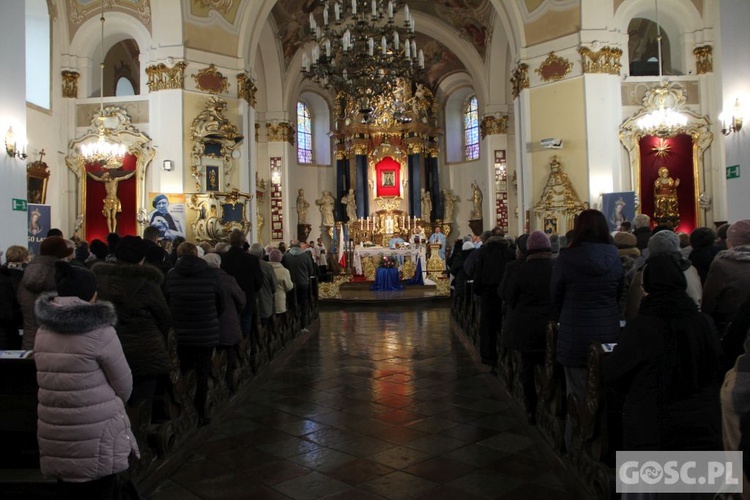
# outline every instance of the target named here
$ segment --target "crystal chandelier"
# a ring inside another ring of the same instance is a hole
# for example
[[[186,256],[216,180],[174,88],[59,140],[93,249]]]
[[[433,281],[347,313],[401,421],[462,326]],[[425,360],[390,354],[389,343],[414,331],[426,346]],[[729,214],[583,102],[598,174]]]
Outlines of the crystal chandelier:
[[[666,99],[668,92],[667,88],[668,82],[663,79],[662,68],[662,40],[659,16],[658,4],[658,0],[655,0],[656,19],[657,29],[657,59],[659,75],[660,88],[653,90],[657,95],[659,105],[658,109],[654,109],[637,120],[636,125],[646,135],[656,136],[662,138],[671,137],[678,134],[687,125],[688,119],[686,116],[667,104]]]
[[[98,138],[96,142],[81,145],[80,150],[80,156],[84,163],[89,164],[98,164],[103,167],[110,168],[119,168],[122,164],[124,157],[127,152],[126,145],[119,143],[112,143],[107,140],[108,133],[105,124],[105,115],[103,99],[104,77],[104,25],[105,21],[104,12],[104,0],[102,0],[100,22],[101,20],[101,44],[100,49],[101,53],[100,74],[100,107],[97,126],[98,132]]]
[[[312,12],[309,17],[311,35],[307,41],[313,43],[310,55],[302,53],[302,76],[324,87],[356,97],[360,113],[366,115],[372,112],[372,97],[394,91],[399,80],[416,81],[422,77],[424,68],[424,56],[422,50],[417,51],[414,35],[414,21],[404,0],[352,0],[340,1],[318,0],[322,10],[322,25],[318,24]],[[399,27],[395,20],[397,13],[403,7],[403,24]]]

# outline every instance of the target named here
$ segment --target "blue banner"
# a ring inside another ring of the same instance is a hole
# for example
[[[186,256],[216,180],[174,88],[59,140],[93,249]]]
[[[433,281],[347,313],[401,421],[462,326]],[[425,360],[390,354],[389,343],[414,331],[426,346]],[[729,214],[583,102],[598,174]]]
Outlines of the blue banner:
[[[635,192],[631,191],[627,192],[618,192],[602,194],[602,211],[607,219],[610,231],[614,231],[618,230],[622,222],[631,222],[635,216]]]
[[[31,255],[35,256],[39,254],[40,246],[48,231],[51,227],[51,206],[39,204],[28,204],[27,210],[28,232],[28,248]]]

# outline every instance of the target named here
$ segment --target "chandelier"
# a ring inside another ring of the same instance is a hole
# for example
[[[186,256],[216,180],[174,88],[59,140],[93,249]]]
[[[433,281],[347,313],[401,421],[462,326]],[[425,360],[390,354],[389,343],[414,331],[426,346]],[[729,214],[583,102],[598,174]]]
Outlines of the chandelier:
[[[376,96],[393,92],[400,80],[416,81],[422,78],[424,67],[424,55],[422,49],[418,51],[414,38],[414,21],[404,0],[353,0],[339,1],[319,0],[322,10],[322,24],[318,24],[312,12],[309,17],[310,35],[307,41],[313,44],[310,54],[302,53],[302,75],[324,88],[342,92],[357,99],[359,112],[366,116],[373,111],[372,99]],[[395,17],[403,5],[403,25],[397,25]]]
[[[106,117],[104,107],[103,97],[104,85],[104,25],[105,21],[104,12],[104,0],[102,0],[101,9],[101,44],[100,49],[101,53],[100,74],[100,106],[99,115],[97,119],[98,138],[96,142],[84,144],[80,147],[80,156],[84,163],[89,164],[98,164],[103,167],[110,168],[119,168],[122,164],[124,157],[127,152],[126,145],[119,143],[112,143],[107,140],[108,133],[105,124]]]
[[[688,118],[677,110],[666,100],[669,94],[668,87],[668,82],[663,78],[662,69],[662,40],[659,16],[658,4],[658,0],[655,0],[656,19],[657,29],[657,59],[659,75],[660,88],[654,89],[658,105],[658,109],[654,109],[637,120],[636,125],[645,135],[650,135],[665,138],[674,136],[681,132],[687,124]]]

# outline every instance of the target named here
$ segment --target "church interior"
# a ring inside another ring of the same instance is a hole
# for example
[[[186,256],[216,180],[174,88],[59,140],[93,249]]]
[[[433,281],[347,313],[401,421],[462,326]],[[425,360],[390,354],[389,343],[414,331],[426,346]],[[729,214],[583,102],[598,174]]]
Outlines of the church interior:
[[[564,236],[582,210],[594,207],[618,223],[645,212],[656,222],[688,233],[701,226],[714,228],[748,217],[750,179],[742,160],[750,157],[750,135],[742,120],[750,114],[750,3],[743,0],[164,0],[4,0],[0,9],[0,34],[7,64],[0,77],[1,197],[0,248],[27,243],[33,254],[50,227],[89,242],[111,234],[142,235],[146,226],[157,226],[164,240],[219,243],[239,228],[250,242],[277,248],[281,242],[320,240],[343,274],[315,291],[322,298],[335,299],[347,281],[374,281],[378,265],[375,249],[390,247],[407,260],[403,278],[415,278],[418,264],[435,289],[414,303],[387,311],[385,295],[364,308],[362,319],[335,304],[314,309],[313,343],[281,356],[283,347],[296,341],[279,330],[278,345],[266,344],[266,378],[257,376],[241,408],[223,406],[224,420],[213,434],[199,430],[181,473],[173,462],[143,486],[156,498],[496,498],[595,497],[609,487],[598,457],[579,457],[573,466],[589,470],[571,483],[555,453],[561,437],[558,416],[550,414],[544,433],[530,435],[507,393],[483,383],[470,349],[475,342],[472,306],[440,301],[451,292],[441,278],[446,251],[463,237],[498,228],[514,237],[537,230]],[[370,428],[354,436],[352,414],[340,410],[357,399],[321,393],[334,382],[378,395],[377,402],[355,401]],[[364,368],[365,332],[399,336],[395,322],[407,322],[411,331],[392,345],[381,339],[371,346],[373,363]],[[241,486],[241,470],[265,471],[274,481]],[[218,480],[196,486],[191,476],[206,472],[233,484],[223,490]],[[259,443],[238,467],[239,443],[253,438]],[[452,317],[465,335],[449,344],[435,332],[449,334]],[[309,376],[316,391],[312,400],[293,386]],[[283,375],[270,365],[275,354],[295,367]],[[459,352],[448,364],[458,375],[449,377],[440,348]],[[414,381],[406,393],[388,392],[404,380]],[[342,453],[360,461],[343,472]],[[482,448],[482,453],[459,452],[461,443]],[[410,349],[426,341],[423,360]],[[376,377],[375,388],[363,386],[366,373]],[[419,236],[431,259],[420,259]],[[429,417],[418,422],[412,403]],[[332,338],[340,325],[346,341]],[[437,232],[443,241],[429,249]],[[336,398],[328,411],[315,412]],[[455,406],[439,406],[453,396]]]

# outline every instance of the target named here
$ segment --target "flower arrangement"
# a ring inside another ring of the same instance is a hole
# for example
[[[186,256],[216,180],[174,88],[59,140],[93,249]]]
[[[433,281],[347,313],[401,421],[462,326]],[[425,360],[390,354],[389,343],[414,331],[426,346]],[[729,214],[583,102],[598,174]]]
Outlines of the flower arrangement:
[[[380,267],[387,268],[394,268],[398,266],[398,261],[392,257],[384,256],[383,256],[381,261],[380,263]]]

